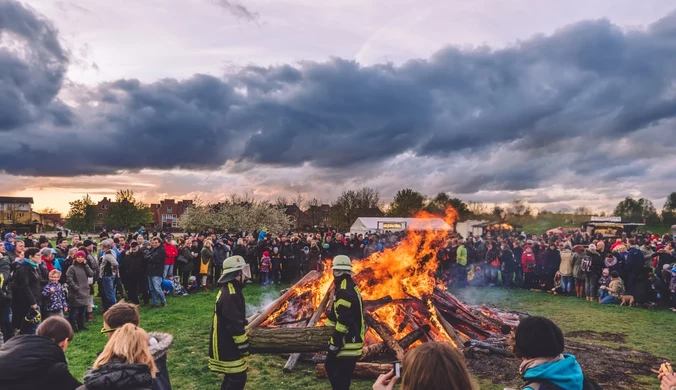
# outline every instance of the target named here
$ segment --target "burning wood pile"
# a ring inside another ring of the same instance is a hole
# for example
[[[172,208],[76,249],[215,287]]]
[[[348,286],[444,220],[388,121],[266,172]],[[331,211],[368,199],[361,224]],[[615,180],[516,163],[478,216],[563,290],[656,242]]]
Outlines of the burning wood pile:
[[[373,363],[380,361],[402,360],[405,350],[423,342],[434,341],[447,342],[464,351],[466,355],[481,353],[511,357],[511,334],[521,315],[483,306],[468,306],[461,302],[439,284],[435,276],[439,265],[436,254],[446,239],[445,232],[427,230],[409,234],[398,246],[360,261],[353,261],[354,279],[361,290],[367,327],[364,351],[355,371],[355,377],[374,377],[389,370],[392,365]],[[332,274],[328,265],[325,272],[312,271],[267,307],[250,317],[249,334],[252,352],[291,354],[283,371],[290,372],[299,359],[316,362],[323,362],[332,328],[324,327],[327,305],[333,301]],[[317,368],[318,377],[326,377],[322,363]]]

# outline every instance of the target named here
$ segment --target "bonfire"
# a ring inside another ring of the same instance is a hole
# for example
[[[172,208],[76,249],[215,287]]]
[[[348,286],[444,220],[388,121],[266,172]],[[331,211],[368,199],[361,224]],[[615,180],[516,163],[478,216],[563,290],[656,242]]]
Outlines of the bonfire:
[[[467,305],[455,298],[436,275],[440,265],[436,255],[448,237],[448,232],[429,230],[410,231],[399,245],[359,261],[353,261],[354,278],[362,293],[367,327],[364,352],[355,371],[355,377],[373,377],[389,370],[390,365],[377,362],[402,359],[406,350],[422,343],[432,341],[447,342],[469,354],[480,353],[511,357],[511,336],[520,319],[521,314],[488,307]],[[284,370],[290,372],[301,356],[306,360],[318,362],[322,361],[332,329],[324,326],[327,306],[332,300],[333,280],[330,264],[326,264],[324,272],[312,271],[265,308],[249,318],[249,329],[252,351],[290,354]],[[451,207],[446,212],[446,221],[452,225],[457,214]],[[317,376],[326,377],[323,364],[317,366]],[[417,218],[431,218],[431,215],[421,214]]]

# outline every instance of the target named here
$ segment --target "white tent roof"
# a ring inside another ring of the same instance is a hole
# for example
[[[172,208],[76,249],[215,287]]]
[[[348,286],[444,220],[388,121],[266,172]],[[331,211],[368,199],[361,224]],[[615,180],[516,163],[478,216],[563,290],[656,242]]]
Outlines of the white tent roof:
[[[355,222],[350,229],[350,231],[375,231],[379,229],[382,230],[399,230],[397,229],[392,229],[382,228],[382,223],[400,223],[405,224],[407,230],[452,230],[451,226],[441,219],[439,218],[407,218],[385,217],[360,217]]]

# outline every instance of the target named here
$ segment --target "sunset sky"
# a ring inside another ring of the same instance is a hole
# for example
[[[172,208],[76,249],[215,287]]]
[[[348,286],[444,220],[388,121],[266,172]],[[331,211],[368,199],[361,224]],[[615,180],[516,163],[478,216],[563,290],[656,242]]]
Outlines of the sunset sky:
[[[520,197],[549,210],[580,206],[608,210],[626,196],[651,198],[659,210],[669,192],[676,191],[676,15],[674,2],[659,0],[548,0],[323,0],[34,0],[30,1],[0,0],[0,162],[1,195],[33,196],[36,210],[48,206],[67,213],[69,201],[88,193],[96,200],[128,187],[149,203],[166,197],[217,200],[235,192],[272,200],[298,192],[330,202],[344,190],[368,186],[378,189],[386,203],[400,188],[411,187],[431,197],[443,190],[464,200],[504,203]]]

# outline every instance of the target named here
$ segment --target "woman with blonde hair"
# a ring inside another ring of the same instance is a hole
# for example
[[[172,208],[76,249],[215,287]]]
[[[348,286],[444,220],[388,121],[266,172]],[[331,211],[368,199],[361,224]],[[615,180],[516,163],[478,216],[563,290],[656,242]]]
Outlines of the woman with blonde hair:
[[[94,363],[93,368],[84,375],[84,385],[76,390],[150,390],[152,386],[152,381],[158,371],[149,347],[149,336],[144,330],[133,324],[129,323],[115,330],[105,347]]]
[[[200,268],[199,272],[201,277],[202,285],[206,290],[210,286],[208,278],[212,272],[212,263],[214,255],[213,248],[213,244],[212,240],[208,239],[204,241],[203,248],[200,253]]]
[[[401,364],[402,383],[399,390],[470,390],[474,389],[464,358],[451,344],[438,342],[427,342],[407,352]],[[395,376],[394,370],[380,376],[373,386],[373,390],[391,390],[399,378]]]

